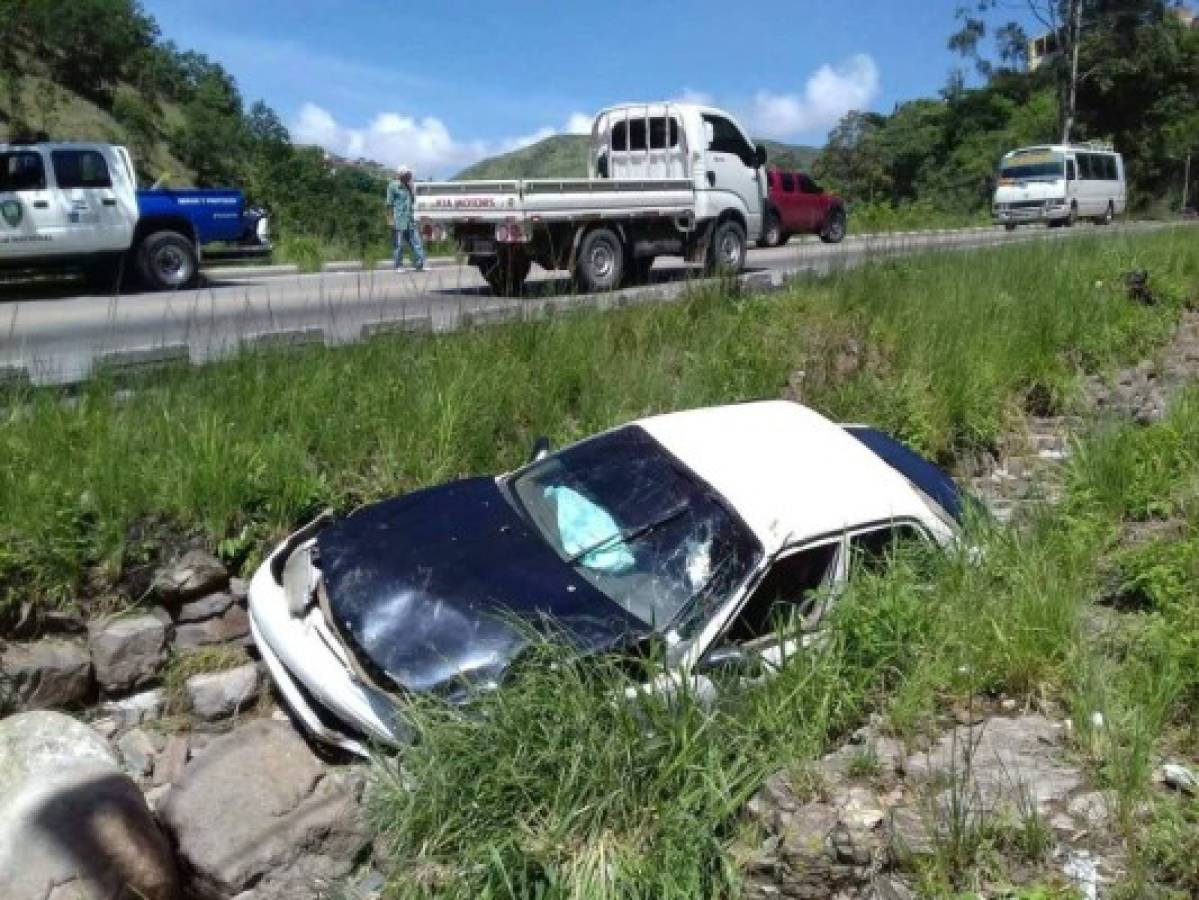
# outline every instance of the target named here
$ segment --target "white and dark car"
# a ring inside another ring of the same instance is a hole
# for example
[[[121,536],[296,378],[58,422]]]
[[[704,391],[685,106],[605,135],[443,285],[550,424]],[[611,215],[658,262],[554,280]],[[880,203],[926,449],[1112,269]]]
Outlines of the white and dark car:
[[[317,738],[360,754],[372,743],[401,745],[410,737],[403,718],[403,697],[429,693],[459,704],[476,692],[496,688],[537,632],[549,630],[583,654],[634,652],[651,640],[664,648],[669,675],[688,678],[735,657],[768,672],[801,646],[848,575],[851,556],[881,561],[895,544],[910,539],[944,547],[959,535],[964,499],[946,473],[893,439],[869,427],[839,425],[794,402],[768,401],[651,416],[548,454],[543,445],[531,463],[507,475],[465,479],[369,505],[338,522],[323,518],[300,530],[274,550],[252,579],[249,599],[253,636],[280,692],[300,722]],[[790,633],[776,627],[781,610],[799,626]]]

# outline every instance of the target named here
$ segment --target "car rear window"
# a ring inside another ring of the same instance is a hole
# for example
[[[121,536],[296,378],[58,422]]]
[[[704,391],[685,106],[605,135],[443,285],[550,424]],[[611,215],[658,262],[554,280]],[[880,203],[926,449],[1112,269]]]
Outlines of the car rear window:
[[[846,431],[859,441],[941,507],[951,518],[960,523],[964,516],[963,498],[952,478],[940,468],[883,432],[864,426],[845,426]]]

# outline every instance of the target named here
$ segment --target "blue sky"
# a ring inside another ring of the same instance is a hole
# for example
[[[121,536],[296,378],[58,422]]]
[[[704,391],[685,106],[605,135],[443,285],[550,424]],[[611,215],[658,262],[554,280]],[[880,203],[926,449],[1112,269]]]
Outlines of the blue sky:
[[[755,135],[819,145],[840,116],[850,108],[890,109],[898,100],[935,94],[960,61],[945,48],[959,0],[845,0],[841,2],[605,0],[583,3],[576,0],[442,0],[409,4],[342,0],[142,0],[168,38],[220,61],[236,77],[247,100],[262,99],[277,110],[298,140],[392,164],[407,162],[421,175],[445,175],[482,156],[519,146],[552,132],[579,129],[590,111],[623,100],[701,96],[734,111]]]

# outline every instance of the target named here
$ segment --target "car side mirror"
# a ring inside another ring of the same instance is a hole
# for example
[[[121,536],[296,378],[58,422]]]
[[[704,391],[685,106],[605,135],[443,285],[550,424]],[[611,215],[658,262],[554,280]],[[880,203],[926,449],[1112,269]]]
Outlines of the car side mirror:
[[[537,462],[548,456],[552,448],[552,444],[547,436],[542,435],[537,438],[532,447],[529,459],[529,463]]]
[[[757,656],[747,652],[737,645],[730,643],[717,647],[704,658],[700,667],[701,671],[705,673],[747,677],[756,674],[759,668],[759,662]]]
[[[765,146],[759,145],[755,148],[754,159],[755,167],[759,168],[765,166],[767,162],[767,152]]]

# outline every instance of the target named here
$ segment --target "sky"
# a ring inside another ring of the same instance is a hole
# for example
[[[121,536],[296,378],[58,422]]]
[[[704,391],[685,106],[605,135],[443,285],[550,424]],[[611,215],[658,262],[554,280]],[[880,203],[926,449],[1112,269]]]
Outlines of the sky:
[[[168,39],[220,61],[237,80],[247,103],[261,98],[279,113],[297,143],[315,143],[342,155],[411,166],[418,177],[446,176],[483,157],[525,146],[553,133],[587,131],[592,112],[613,102],[695,98],[731,110],[754,136],[818,145],[849,109],[890,110],[899,100],[935,95],[961,60],[945,49],[960,0],[845,0],[841,2],[608,0],[437,0],[408,4],[380,0],[142,0]]]

